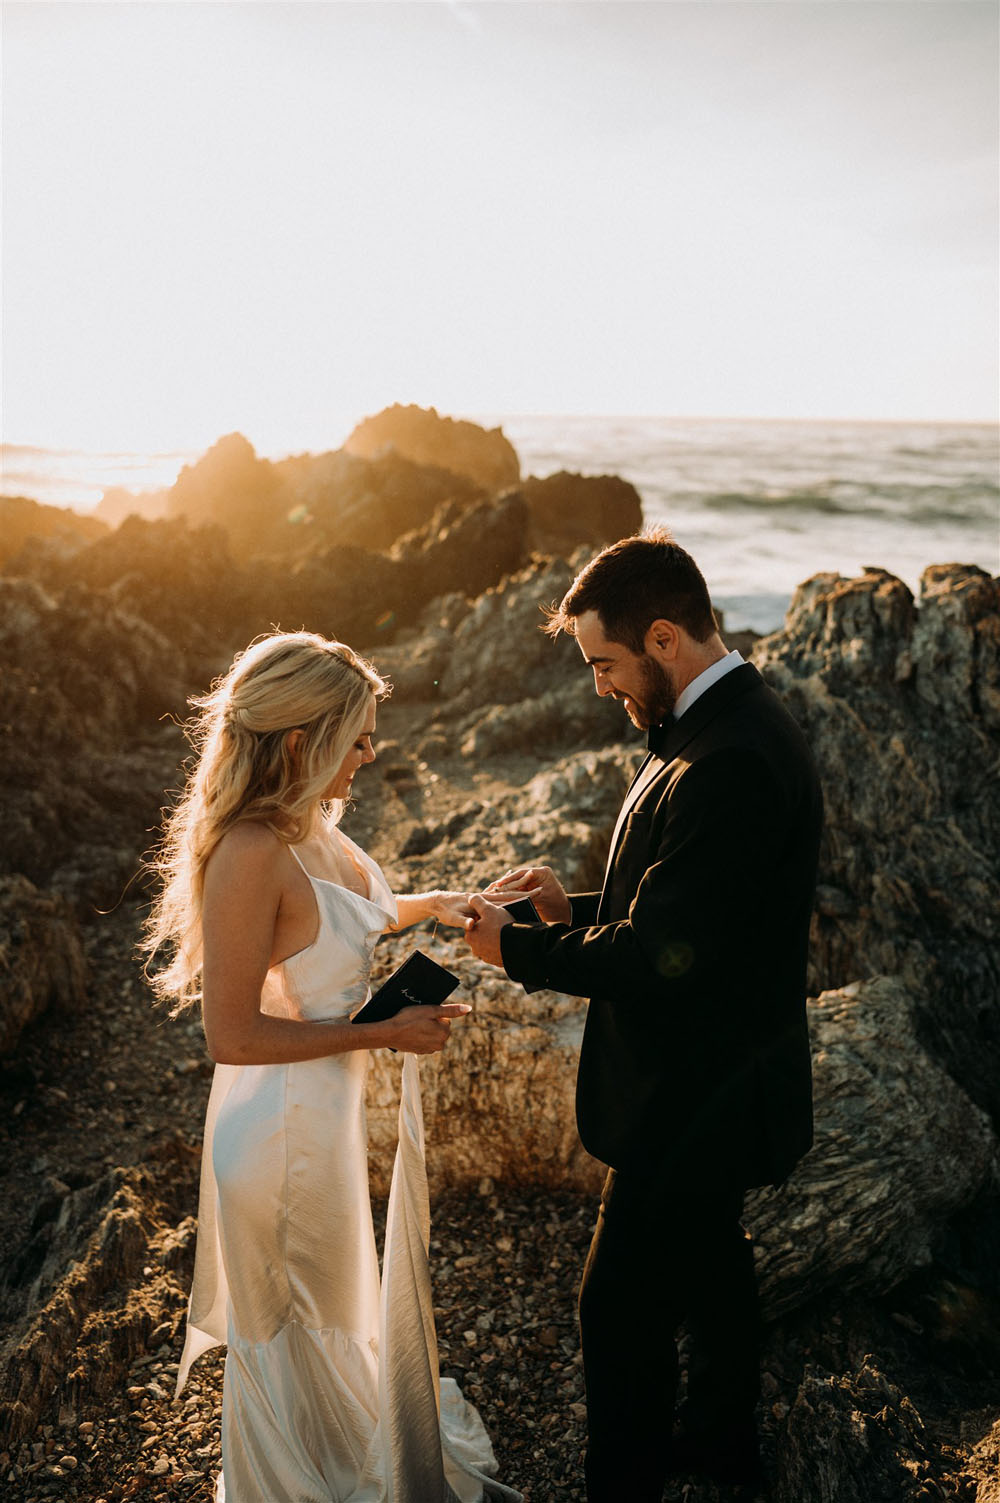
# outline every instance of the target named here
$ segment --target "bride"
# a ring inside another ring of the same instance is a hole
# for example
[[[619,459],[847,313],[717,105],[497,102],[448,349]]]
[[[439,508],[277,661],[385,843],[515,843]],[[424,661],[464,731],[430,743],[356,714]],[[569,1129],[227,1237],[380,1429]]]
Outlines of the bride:
[[[386,1022],[351,1024],[368,995],[373,948],[381,934],[430,917],[458,926],[471,911],[463,894],[438,891],[394,898],[379,867],[337,827],[357,770],[374,759],[376,704],[387,688],[372,666],[343,644],[303,632],[268,636],[249,647],[202,700],[191,733],[198,755],[155,862],[162,881],[143,944],[150,959],[166,947],[170,963],[150,975],[156,992],[179,1007],[201,1000],[208,1049],[217,1064],[205,1127],[196,1264],[177,1392],[194,1360],[211,1346],[228,1342],[222,1405],[222,1471],[216,1497],[235,1503],[470,1503],[485,1497],[519,1501],[519,1494],[493,1480],[494,1458],[482,1421],[451,1380],[439,1381],[427,1259],[429,1219],[416,1055],[442,1050],[464,1003],[407,1007]],[[369,1199],[364,1087],[369,1049],[387,1047],[403,1053],[399,1135],[380,1280]]]

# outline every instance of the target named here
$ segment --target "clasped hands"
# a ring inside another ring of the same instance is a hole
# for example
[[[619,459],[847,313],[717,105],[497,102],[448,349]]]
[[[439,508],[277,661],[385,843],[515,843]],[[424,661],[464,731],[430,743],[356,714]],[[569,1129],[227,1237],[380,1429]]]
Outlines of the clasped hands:
[[[546,922],[570,922],[571,915],[569,899],[556,874],[548,867],[520,867],[509,870],[478,893],[438,891],[432,894],[434,916],[441,922],[456,927],[464,927],[466,940],[473,953],[485,962],[502,968],[500,934],[503,927],[513,921],[506,909],[508,905],[524,899],[532,901],[541,919]]]
[[[571,915],[569,899],[559,880],[549,867],[520,867],[511,870],[485,888],[483,892],[469,895],[469,904],[473,912],[465,921],[465,936],[470,949],[480,960],[498,967],[503,967],[500,939],[502,928],[514,921],[506,910],[507,905],[529,898],[544,922],[568,922]]]

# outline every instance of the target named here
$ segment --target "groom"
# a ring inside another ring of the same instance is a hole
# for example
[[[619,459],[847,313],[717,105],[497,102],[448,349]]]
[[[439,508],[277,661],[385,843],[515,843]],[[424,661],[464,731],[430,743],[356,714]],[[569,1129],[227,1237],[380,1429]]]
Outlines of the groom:
[[[587,1492],[589,1503],[659,1503],[667,1475],[697,1471],[729,1483],[755,1485],[761,1478],[754,1410],[759,1393],[758,1310],[751,1237],[739,1222],[747,1188],[782,1183],[812,1142],[811,1079],[805,1008],[806,957],[822,815],[821,794],[811,755],[799,728],[755,668],[724,648],[702,576],[691,557],[660,527],[607,547],[578,575],[546,629],[574,635],[599,693],[620,699],[633,724],[648,731],[648,754],[629,789],[615,828],[602,892],[569,896],[548,868],[520,868],[496,884],[510,894],[530,887],[544,924],[515,924],[502,907],[476,895],[467,938],[474,952],[532,990],[546,987],[590,999],[576,1088],[579,1132],[586,1150],[610,1166],[580,1291],[580,1318],[588,1413]],[[692,1336],[687,1396],[672,1435],[678,1366],[674,1336],[681,1322]]]

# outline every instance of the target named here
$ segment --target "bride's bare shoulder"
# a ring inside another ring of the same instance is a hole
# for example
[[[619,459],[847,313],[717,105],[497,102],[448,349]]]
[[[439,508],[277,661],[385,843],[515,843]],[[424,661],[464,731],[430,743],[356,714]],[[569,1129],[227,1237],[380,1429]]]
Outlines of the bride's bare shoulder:
[[[246,820],[236,824],[222,836],[212,853],[206,867],[206,874],[224,880],[231,876],[238,876],[242,879],[274,877],[285,872],[289,861],[288,847],[270,827],[260,821]]]

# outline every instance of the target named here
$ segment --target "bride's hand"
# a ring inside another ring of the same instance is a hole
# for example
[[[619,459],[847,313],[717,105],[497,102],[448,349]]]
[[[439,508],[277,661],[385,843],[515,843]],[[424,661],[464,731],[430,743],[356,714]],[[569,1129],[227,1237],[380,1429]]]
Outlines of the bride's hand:
[[[428,895],[432,916],[440,922],[446,925],[463,928],[467,919],[475,916],[475,910],[470,906],[468,893],[437,890]]]
[[[547,922],[569,923],[571,919],[571,909],[568,896],[550,867],[528,867],[510,870],[484,890],[484,896],[498,904],[526,897],[530,897],[541,918]]]
[[[416,1005],[403,1008],[384,1026],[389,1046],[400,1051],[417,1054],[435,1053],[443,1049],[448,1040],[452,1021],[472,1012],[471,1005],[462,1003],[444,1003],[438,1006]]]

